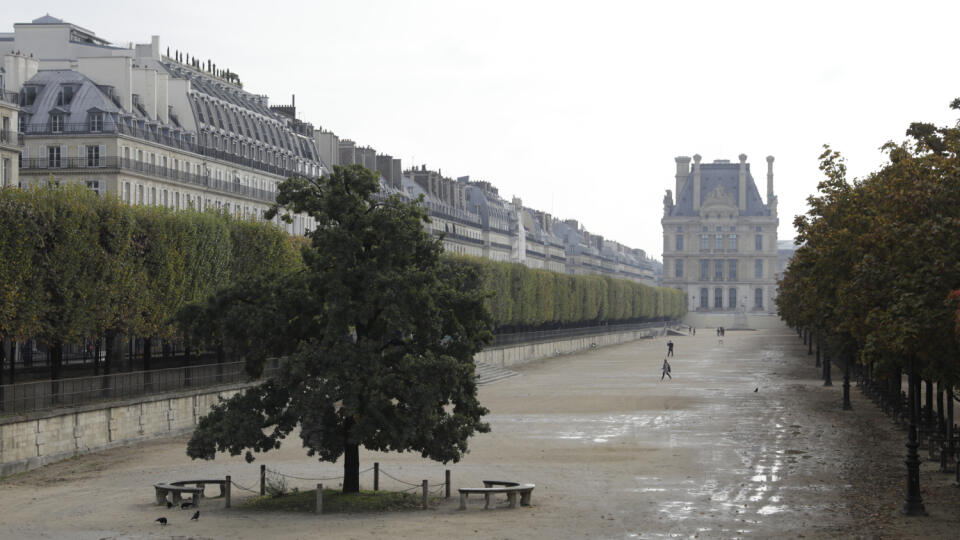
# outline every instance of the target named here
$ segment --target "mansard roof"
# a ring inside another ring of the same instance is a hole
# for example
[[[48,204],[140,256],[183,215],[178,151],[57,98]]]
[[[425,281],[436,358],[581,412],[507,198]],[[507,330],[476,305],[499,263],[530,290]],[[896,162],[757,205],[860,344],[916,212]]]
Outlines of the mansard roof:
[[[739,163],[719,162],[701,164],[701,170],[700,193],[695,195],[700,198],[701,207],[709,194],[714,192],[719,186],[724,194],[731,195],[734,202],[739,201]],[[750,164],[746,163],[747,174],[746,183],[746,210],[740,212],[740,216],[769,216],[769,209],[762,199],[750,171]],[[681,192],[677,194],[676,202],[671,212],[670,216],[696,216],[700,213],[693,209],[694,192],[693,172],[691,171],[685,182]]]
[[[123,112],[103,90],[84,75],[70,70],[41,70],[24,85],[39,87],[33,105],[20,107],[24,114],[30,115],[30,125],[45,125],[48,121],[51,113],[65,115],[65,123],[72,124],[86,123],[89,110],[94,110],[109,113]],[[74,93],[71,102],[66,105],[57,105],[59,91],[64,86],[74,86]],[[139,116],[139,112],[127,111],[131,115]]]

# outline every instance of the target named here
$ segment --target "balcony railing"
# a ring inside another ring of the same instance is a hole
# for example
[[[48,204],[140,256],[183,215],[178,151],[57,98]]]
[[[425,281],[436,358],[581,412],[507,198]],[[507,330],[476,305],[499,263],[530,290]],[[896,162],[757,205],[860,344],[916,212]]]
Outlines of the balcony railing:
[[[19,98],[18,93],[14,92],[5,91],[0,88],[0,101],[5,102],[12,105],[19,106]]]
[[[129,159],[124,159],[113,156],[95,158],[91,157],[78,158],[74,157],[58,158],[23,158],[21,170],[79,169],[92,170],[126,170],[175,181],[225,193],[238,195],[256,199],[271,203],[275,201],[275,193],[243,185],[239,183],[213,179],[208,177]]]
[[[0,130],[0,145],[9,146],[23,146],[23,140],[22,135],[14,131],[10,130]]]
[[[155,129],[149,126],[141,127],[120,122],[118,123],[106,117],[101,124],[85,123],[64,123],[26,124],[24,134],[28,136],[64,136],[87,135],[126,135],[213,159],[229,162],[241,166],[258,170],[282,177],[305,176],[294,169],[271,164],[243,156],[197,144],[191,134],[184,134],[163,129]]]

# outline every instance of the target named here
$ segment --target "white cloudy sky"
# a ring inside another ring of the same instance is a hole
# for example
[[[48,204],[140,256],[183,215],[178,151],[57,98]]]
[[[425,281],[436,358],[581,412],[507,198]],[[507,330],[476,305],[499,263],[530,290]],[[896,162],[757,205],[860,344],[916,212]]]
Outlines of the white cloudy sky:
[[[452,177],[465,175],[494,182],[503,197],[520,196],[525,205],[581,221],[590,231],[661,256],[662,193],[674,186],[675,156],[701,154],[707,162],[747,154],[761,193],[765,194],[765,155],[775,155],[775,190],[780,198],[780,239],[793,237],[792,221],[818,183],[817,158],[825,142],[847,155],[854,176],[874,171],[883,159],[877,148],[889,139],[900,140],[911,120],[950,124],[958,118],[947,106],[960,92],[956,25],[960,17],[960,2],[781,2],[499,1],[269,1],[56,2],[10,2],[0,13],[0,33],[48,12],[119,44],[148,41],[151,34],[161,35],[161,47],[185,51],[239,73],[248,91],[269,95],[273,103],[287,103],[294,93],[301,118],[411,163],[424,164]]]

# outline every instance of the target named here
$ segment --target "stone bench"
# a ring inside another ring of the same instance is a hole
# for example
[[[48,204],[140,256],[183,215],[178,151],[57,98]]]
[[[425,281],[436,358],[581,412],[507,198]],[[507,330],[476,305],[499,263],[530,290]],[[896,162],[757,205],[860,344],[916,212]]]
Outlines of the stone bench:
[[[182,485],[160,483],[155,485],[156,499],[158,505],[165,505],[168,492],[172,497],[172,504],[179,505],[181,502],[181,495],[188,492],[191,496],[191,505],[198,506],[199,501],[202,496],[203,488],[197,487],[189,487]]]
[[[171,482],[170,485],[177,486],[185,486],[192,485],[200,489],[200,497],[206,497],[204,490],[206,484],[217,484],[220,489],[220,493],[219,497],[224,497],[226,493],[226,479],[207,479],[205,480],[191,480]]]
[[[484,495],[485,501],[485,509],[489,509],[492,494],[506,494],[508,499],[510,508],[516,508],[517,504],[517,495],[520,494],[520,505],[529,507],[532,496],[532,492],[535,487],[535,484],[520,484],[516,482],[489,480],[483,480],[484,488],[459,488],[460,498],[459,510],[465,510],[468,497],[471,494],[480,494]]]

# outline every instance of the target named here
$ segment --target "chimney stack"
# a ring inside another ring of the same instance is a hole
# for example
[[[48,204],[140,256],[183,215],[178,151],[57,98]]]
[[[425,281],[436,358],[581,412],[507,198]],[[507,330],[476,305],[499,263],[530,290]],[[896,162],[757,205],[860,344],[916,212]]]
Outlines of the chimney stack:
[[[698,153],[693,156],[694,163],[693,176],[693,211],[698,212],[700,208],[701,196],[701,172],[700,165],[701,157]]]
[[[676,179],[674,196],[676,201],[679,202],[680,193],[689,177],[690,171],[690,157],[684,156],[675,157],[676,165]]]
[[[769,204],[774,196],[773,179],[773,163],[775,158],[771,155],[766,157],[768,165],[767,178],[767,204]]]
[[[746,162],[747,156],[744,154],[739,154],[739,173],[738,196],[738,206],[741,213],[745,212],[746,208],[747,172],[747,167]]]

